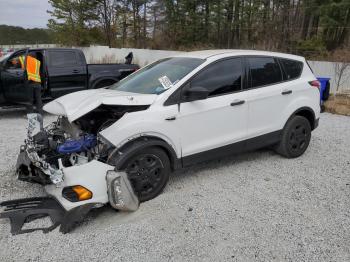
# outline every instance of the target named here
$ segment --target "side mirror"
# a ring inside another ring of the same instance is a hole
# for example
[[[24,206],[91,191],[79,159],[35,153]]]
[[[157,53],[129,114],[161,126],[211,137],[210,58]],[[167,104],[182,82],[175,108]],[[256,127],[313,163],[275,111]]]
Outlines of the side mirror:
[[[203,100],[208,98],[209,92],[208,90],[202,87],[198,86],[195,86],[185,91],[184,96],[185,96],[185,100],[188,102],[199,100]]]

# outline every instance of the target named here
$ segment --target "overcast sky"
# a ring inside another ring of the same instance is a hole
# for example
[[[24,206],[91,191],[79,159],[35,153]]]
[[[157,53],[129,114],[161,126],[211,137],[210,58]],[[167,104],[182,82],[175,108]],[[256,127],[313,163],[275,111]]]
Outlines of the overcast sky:
[[[50,16],[46,11],[51,7],[47,0],[0,0],[0,24],[4,24],[8,25],[19,26],[26,28],[32,28],[36,27],[41,28],[47,28],[47,22]]]

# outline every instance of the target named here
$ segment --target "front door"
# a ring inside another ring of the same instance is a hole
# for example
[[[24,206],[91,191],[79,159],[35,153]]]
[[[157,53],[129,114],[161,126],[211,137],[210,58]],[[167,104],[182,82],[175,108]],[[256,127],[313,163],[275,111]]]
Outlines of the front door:
[[[240,58],[229,58],[209,65],[192,78],[188,84],[183,87],[182,94],[182,101],[180,105],[180,111],[177,118],[181,142],[183,162],[185,166],[194,162],[202,161],[217,156],[225,155],[235,151],[243,149],[247,130],[247,106],[245,94],[242,90],[243,78],[242,62]],[[184,96],[186,90],[195,87],[206,88],[209,92],[209,96],[207,99],[187,102]]]
[[[25,56],[27,51],[21,51],[16,53],[9,57],[4,66],[2,71],[1,78],[3,86],[3,90],[6,101],[14,103],[20,103],[29,102],[32,96],[32,94],[28,88],[26,87],[24,69],[22,69],[19,59],[20,56]]]

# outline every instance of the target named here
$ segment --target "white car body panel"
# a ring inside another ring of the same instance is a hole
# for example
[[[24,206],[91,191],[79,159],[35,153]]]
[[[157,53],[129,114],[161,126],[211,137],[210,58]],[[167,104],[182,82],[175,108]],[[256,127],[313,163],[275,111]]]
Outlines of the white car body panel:
[[[242,91],[239,93],[230,94],[212,97],[204,100],[182,103],[180,107],[180,112],[177,121],[176,128],[181,138],[182,157],[234,143],[245,139],[247,130],[247,118],[248,108],[246,103],[238,106],[231,106],[230,104],[237,100],[244,100],[245,96]]]
[[[67,211],[72,209],[78,206],[89,203],[99,203],[104,204],[108,202],[107,186],[106,181],[106,175],[107,171],[114,170],[114,167],[98,161],[94,160],[85,164],[63,168],[64,178],[63,184],[59,186],[52,184],[44,186],[47,193],[53,196],[60,201],[62,205]],[[62,188],[76,185],[80,185],[86,188],[91,191],[93,195],[91,199],[77,202],[71,202],[66,199],[62,196]]]
[[[164,140],[173,147],[178,157],[186,156],[244,140],[282,129],[288,118],[286,115],[291,114],[300,107],[311,104],[317,118],[319,117],[318,90],[309,86],[307,82],[315,79],[303,57],[280,53],[249,50],[206,50],[179,54],[174,57],[189,57],[205,59],[207,60],[182,79],[171,88],[159,95],[140,94],[104,89],[82,91],[66,95],[47,104],[43,109],[49,113],[67,116],[69,121],[73,121],[101,105],[151,105],[150,109],[126,114],[114,124],[101,132],[101,135],[114,145],[120,147],[132,139],[142,136],[155,136]],[[248,55],[271,56],[291,59],[303,62],[304,66],[303,72],[300,78],[260,88],[245,90],[241,92],[209,98],[205,100],[183,103],[179,107],[175,105],[171,106],[162,106],[168,97],[199,71],[211,63],[223,58]],[[237,107],[230,107],[229,103],[237,99],[244,99],[246,103]],[[280,93],[286,89],[293,89],[293,95],[284,96]],[[176,116],[176,121],[172,122],[164,119]],[[232,122],[227,121],[230,117],[236,120]],[[300,102],[294,101],[297,95]],[[220,130],[225,132],[218,136]],[[305,96],[304,100],[299,96]],[[311,94],[312,98],[307,98]]]
[[[319,90],[307,83],[316,79],[303,57],[278,53],[246,50],[213,50],[185,53],[177,57],[189,57],[207,59],[203,63],[169,89],[158,95],[152,94],[137,94],[105,89],[81,91],[61,97],[47,104],[43,109],[49,113],[66,116],[70,122],[74,121],[102,104],[107,105],[150,105],[148,109],[141,111],[126,113],[116,122],[99,133],[118,149],[133,139],[143,136],[153,136],[163,140],[174,149],[178,159],[264,135],[277,131],[281,131],[289,118],[296,110],[307,107],[312,109],[317,120],[320,116]],[[303,62],[304,66],[303,73],[299,78],[263,87],[244,90],[230,94],[220,95],[201,100],[170,105],[163,105],[169,97],[199,71],[219,59],[246,55],[271,56],[291,59]],[[108,203],[107,189],[105,177],[108,170],[112,170],[114,167],[94,160],[85,165],[64,168],[64,186],[69,186],[77,184],[84,186],[93,192],[93,198],[82,202],[72,203],[61,196],[61,190],[52,185],[46,186],[48,193],[60,199],[64,207],[68,210],[85,203]],[[246,103],[236,106],[231,106],[231,103],[242,99]],[[292,94],[282,95],[284,90],[292,90]]]
[[[160,138],[167,142],[174,150],[179,158],[181,157],[181,151],[179,134],[176,126],[176,122],[166,120],[166,118],[172,117],[178,115],[178,105],[171,105],[173,106],[162,107],[153,106],[149,110],[127,113],[115,123],[101,132],[100,133],[102,136],[118,148],[133,139],[142,136],[152,136]]]
[[[152,104],[157,97],[157,95],[151,94],[140,94],[125,92],[118,91],[106,89],[91,89],[68,94],[57,99],[45,105],[43,109],[47,112],[52,114],[61,115],[67,116],[68,120],[71,122],[84,115],[102,104],[109,105],[148,105]]]

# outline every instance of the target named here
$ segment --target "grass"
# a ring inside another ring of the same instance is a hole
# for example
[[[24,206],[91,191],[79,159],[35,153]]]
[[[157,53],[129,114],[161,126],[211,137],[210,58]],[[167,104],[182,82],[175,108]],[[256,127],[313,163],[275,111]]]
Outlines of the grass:
[[[343,115],[350,116],[350,94],[338,94],[336,95],[331,95],[324,105],[325,107],[325,111],[331,113]]]

